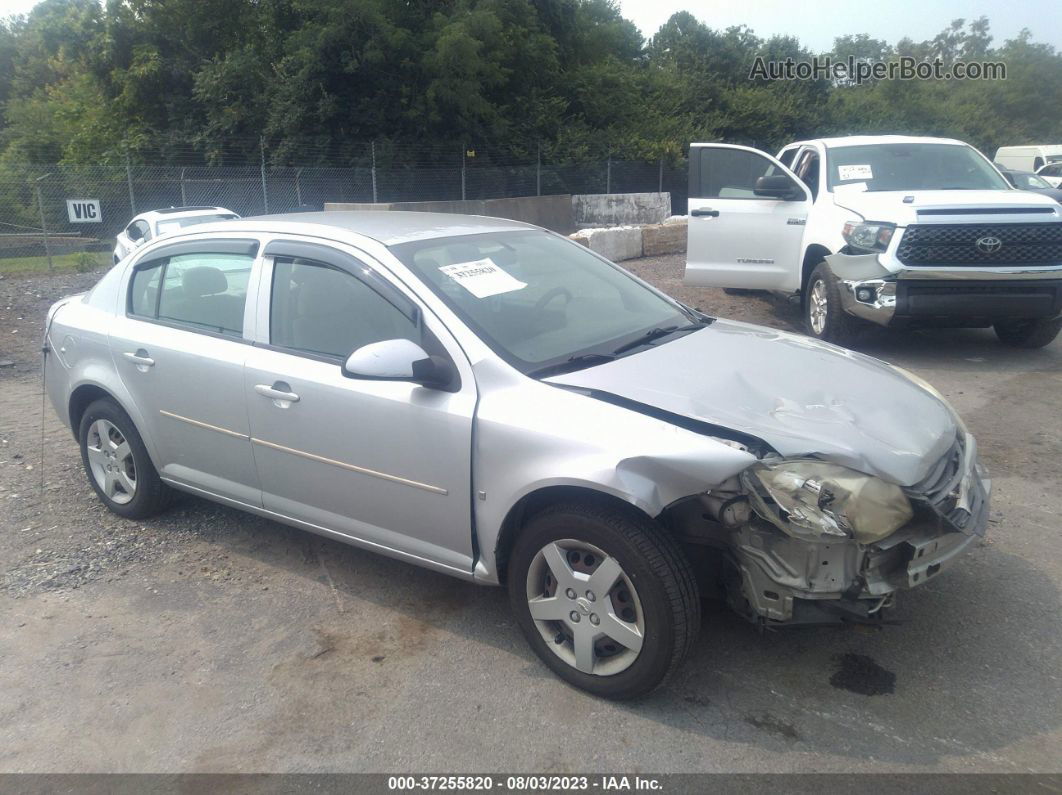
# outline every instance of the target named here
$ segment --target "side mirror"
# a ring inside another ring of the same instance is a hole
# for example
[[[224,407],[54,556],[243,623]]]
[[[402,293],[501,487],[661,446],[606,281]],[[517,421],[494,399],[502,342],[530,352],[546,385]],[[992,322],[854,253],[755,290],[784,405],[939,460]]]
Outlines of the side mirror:
[[[342,368],[342,373],[345,377],[357,379],[413,382],[429,388],[448,390],[454,382],[456,373],[451,362],[442,356],[431,356],[419,345],[407,339],[392,339],[369,344],[357,349],[348,356]]]
[[[776,174],[757,178],[754,189],[754,194],[759,197],[780,199],[788,201],[803,198],[803,194],[788,176],[784,174]]]

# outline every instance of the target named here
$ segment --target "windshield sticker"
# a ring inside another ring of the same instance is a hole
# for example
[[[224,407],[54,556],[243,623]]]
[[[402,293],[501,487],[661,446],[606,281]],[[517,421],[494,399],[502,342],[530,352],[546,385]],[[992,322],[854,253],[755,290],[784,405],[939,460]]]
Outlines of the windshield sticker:
[[[839,184],[834,187],[835,192],[850,192],[855,193],[867,191],[868,187],[867,182],[855,182],[853,183],[849,183]]]
[[[838,165],[838,176],[839,180],[843,181],[859,179],[864,180],[873,179],[872,169],[869,164],[859,164],[855,165]]]
[[[439,267],[440,271],[455,281],[477,298],[484,298],[525,288],[527,284],[516,279],[498,266],[488,257],[480,260]]]

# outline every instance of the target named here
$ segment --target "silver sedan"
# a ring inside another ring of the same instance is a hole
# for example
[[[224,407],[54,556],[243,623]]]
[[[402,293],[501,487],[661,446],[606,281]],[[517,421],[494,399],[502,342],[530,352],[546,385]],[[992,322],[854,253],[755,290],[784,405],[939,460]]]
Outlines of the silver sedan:
[[[202,226],[148,243],[116,266],[88,293],[56,302],[47,318],[45,376],[51,402],[80,445],[88,482],[112,512],[136,520],[160,512],[180,490],[468,580],[507,587],[519,627],[540,659],[567,681],[603,697],[628,698],[648,693],[677,668],[699,633],[701,596],[718,596],[759,626],[879,620],[897,592],[934,577],[987,526],[988,483],[978,470],[975,441],[934,388],[886,363],[804,337],[707,316],[672,299],[585,248],[539,228],[507,220],[439,214],[367,212],[270,216]]]

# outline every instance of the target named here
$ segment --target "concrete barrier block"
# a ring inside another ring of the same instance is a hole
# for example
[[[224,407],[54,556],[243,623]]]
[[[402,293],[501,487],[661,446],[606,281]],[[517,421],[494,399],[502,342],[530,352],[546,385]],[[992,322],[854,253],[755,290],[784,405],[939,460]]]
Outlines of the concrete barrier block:
[[[641,228],[643,256],[657,256],[685,252],[687,247],[687,236],[688,224],[684,222],[673,221],[662,224],[646,225]]]
[[[590,248],[590,237],[589,230],[581,230],[574,233],[569,236],[571,240],[587,247]]]
[[[572,239],[587,245],[590,249],[612,261],[617,262],[642,256],[642,233],[639,227],[626,226],[622,227],[586,229],[573,235]]]

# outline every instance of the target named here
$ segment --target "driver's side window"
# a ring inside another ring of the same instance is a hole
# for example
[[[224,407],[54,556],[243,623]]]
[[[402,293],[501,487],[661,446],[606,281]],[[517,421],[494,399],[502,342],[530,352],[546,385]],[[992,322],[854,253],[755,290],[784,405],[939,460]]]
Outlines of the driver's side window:
[[[691,161],[697,165],[691,168],[690,198],[749,199],[761,199],[765,197],[756,193],[757,182],[762,177],[772,177],[784,174],[773,161],[761,153],[738,148],[708,147],[701,149],[691,149]]]
[[[270,308],[270,344],[296,352],[344,359],[355,350],[371,343],[400,338],[420,343],[421,337],[418,327],[404,314],[369,285],[344,270],[307,259],[278,257],[274,264]]]

